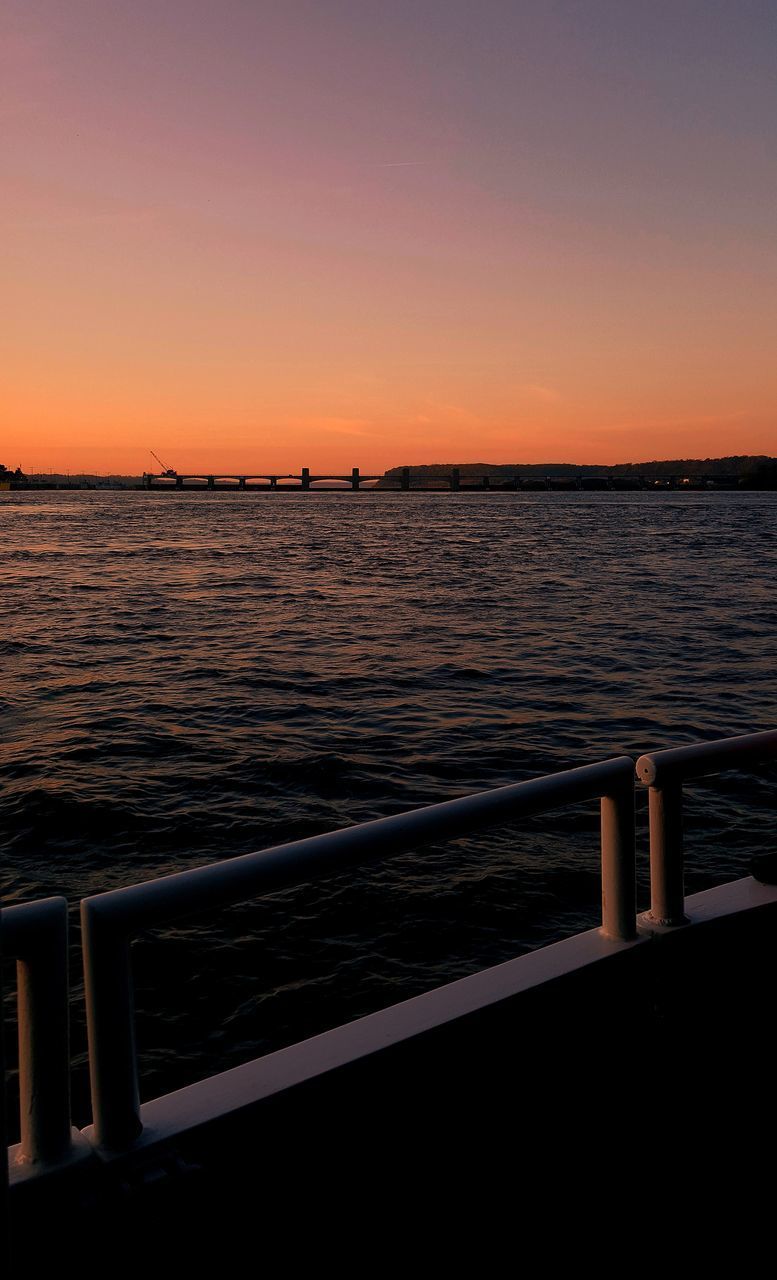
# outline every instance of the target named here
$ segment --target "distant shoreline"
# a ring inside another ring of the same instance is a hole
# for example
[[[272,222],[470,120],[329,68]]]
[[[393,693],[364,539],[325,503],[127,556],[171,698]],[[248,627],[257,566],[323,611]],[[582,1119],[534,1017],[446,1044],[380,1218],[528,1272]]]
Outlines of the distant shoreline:
[[[518,463],[458,462],[396,466],[386,469],[378,483],[383,491],[388,487],[384,482],[399,481],[408,476],[414,488],[422,481],[446,481],[457,472],[461,487],[483,487],[483,481],[513,482],[566,480],[570,481],[630,479],[648,476],[652,479],[674,480],[677,485],[699,479],[729,482],[723,487],[777,488],[777,457],[765,455],[734,455],[725,457],[700,459],[668,459],[606,465],[567,463]],[[0,489],[142,489],[147,487],[147,475],[38,472],[25,475],[0,466]],[[231,473],[235,481],[242,474],[269,481],[273,473],[256,469],[248,472],[223,473],[218,479],[226,481]],[[204,488],[215,473],[207,469],[198,473],[191,469],[180,473],[193,481],[198,475]],[[347,483],[345,477],[333,470],[329,477]],[[278,471],[274,479],[292,479]],[[178,473],[174,472],[167,479],[173,481]],[[321,481],[328,473],[319,471]],[[186,486],[195,489],[195,483]]]
[[[454,480],[450,475],[442,474],[428,477],[387,478],[359,483],[314,481],[305,486],[298,481],[280,484],[262,483],[241,483],[235,479],[192,479],[182,476],[178,482],[167,479],[150,483],[122,484],[94,481],[41,482],[33,480],[0,485],[0,491],[25,492],[69,492],[202,494],[308,494],[333,493],[394,495],[415,494],[475,494],[552,492],[569,493],[620,492],[661,493],[761,492],[777,491],[777,483],[749,481],[737,476],[708,477],[604,476],[584,477],[529,477],[461,476]]]

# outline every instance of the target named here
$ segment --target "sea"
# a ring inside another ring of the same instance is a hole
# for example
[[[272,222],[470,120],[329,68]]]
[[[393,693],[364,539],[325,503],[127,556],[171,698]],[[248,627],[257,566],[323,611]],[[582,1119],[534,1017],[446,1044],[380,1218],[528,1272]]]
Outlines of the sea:
[[[452,797],[619,755],[777,726],[777,494],[732,492],[296,493],[63,492],[0,493],[0,857],[7,902],[63,893],[71,903],[75,1121],[88,1123],[82,980],[78,959],[78,901],[87,895]],[[596,924],[600,913],[597,804],[566,809],[185,920],[143,935],[132,945],[143,1096],[151,1097]],[[770,765],[689,785],[686,805],[687,887],[698,890],[746,872],[749,856],[773,847],[777,767]],[[639,905],[646,906],[646,804],[639,795]]]

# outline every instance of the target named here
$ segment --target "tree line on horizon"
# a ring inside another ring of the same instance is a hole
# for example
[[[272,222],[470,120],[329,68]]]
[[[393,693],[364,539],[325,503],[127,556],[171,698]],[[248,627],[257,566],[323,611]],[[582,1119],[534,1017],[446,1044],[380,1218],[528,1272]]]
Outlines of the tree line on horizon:
[[[484,477],[506,479],[518,474],[523,477],[550,478],[637,476],[644,474],[659,477],[737,476],[744,487],[777,488],[777,458],[767,455],[734,455],[720,458],[655,460],[646,462],[613,464],[537,463],[447,463],[410,465],[408,469],[413,477],[430,479],[449,475],[454,468],[458,469],[461,477]],[[405,468],[398,466],[385,471],[387,477],[399,477]]]

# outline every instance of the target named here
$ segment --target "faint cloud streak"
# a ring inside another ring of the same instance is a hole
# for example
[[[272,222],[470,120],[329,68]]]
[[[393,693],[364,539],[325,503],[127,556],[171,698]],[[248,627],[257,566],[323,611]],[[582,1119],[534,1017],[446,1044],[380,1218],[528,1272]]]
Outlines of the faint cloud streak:
[[[560,393],[553,388],[539,384],[529,383],[523,383],[519,388],[521,392],[545,403],[558,403],[561,399]]]

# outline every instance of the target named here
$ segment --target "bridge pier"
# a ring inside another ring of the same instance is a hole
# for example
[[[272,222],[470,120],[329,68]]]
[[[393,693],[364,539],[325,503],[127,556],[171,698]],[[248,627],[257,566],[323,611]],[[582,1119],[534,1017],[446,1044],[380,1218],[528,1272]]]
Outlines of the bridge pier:
[[[277,476],[269,476],[269,486],[273,489],[277,488]]]
[[[207,489],[215,489],[215,479],[212,475],[207,477]]]
[[[178,476],[175,481],[175,485],[177,489],[181,489],[184,487],[183,476]]]
[[[407,491],[410,489],[410,467],[403,467],[401,475],[401,491]]]
[[[304,490],[310,490],[310,471],[308,467],[303,467],[301,473],[301,488]]]
[[[238,477],[238,488],[243,491],[246,487],[246,476]]]
[[[483,489],[490,489],[490,477],[486,475],[483,477],[482,484]]]
[[[451,491],[459,491],[460,487],[460,472],[459,468],[453,468],[450,479],[450,487]]]
[[[358,467],[354,467],[352,470],[351,484],[354,491],[359,490],[360,480],[360,475]]]

